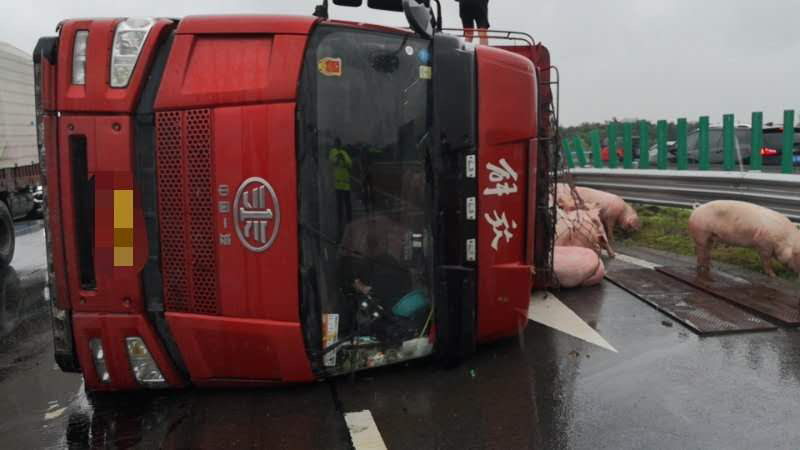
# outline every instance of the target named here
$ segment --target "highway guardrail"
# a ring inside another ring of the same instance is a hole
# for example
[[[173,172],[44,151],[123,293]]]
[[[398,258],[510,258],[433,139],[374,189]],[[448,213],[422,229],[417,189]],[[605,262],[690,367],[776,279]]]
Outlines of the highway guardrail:
[[[775,210],[785,215],[795,222],[800,222],[800,175],[753,172],[735,172],[676,170],[650,170],[632,169],[626,170],[583,168],[570,170],[576,184],[617,194],[627,201],[666,206],[686,207],[715,200],[737,200],[749,202]]]

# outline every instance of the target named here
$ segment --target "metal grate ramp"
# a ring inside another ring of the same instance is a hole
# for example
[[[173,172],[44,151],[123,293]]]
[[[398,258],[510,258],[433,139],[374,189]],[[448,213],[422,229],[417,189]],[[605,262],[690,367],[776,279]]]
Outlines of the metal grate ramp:
[[[694,268],[686,267],[662,267],[657,270],[667,275],[720,298],[762,315],[784,326],[800,326],[800,292],[790,293],[765,285],[734,277],[715,271],[708,276],[699,276]]]
[[[774,330],[775,326],[725,301],[689,285],[684,282],[651,269],[618,269],[609,271],[607,279],[685,326],[699,335],[710,335],[743,332]]]

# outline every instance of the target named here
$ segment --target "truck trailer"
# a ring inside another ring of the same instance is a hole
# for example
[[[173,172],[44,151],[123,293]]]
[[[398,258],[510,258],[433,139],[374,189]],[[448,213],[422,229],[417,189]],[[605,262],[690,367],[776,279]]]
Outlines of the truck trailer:
[[[64,371],[82,372],[88,390],[124,390],[159,387],[260,385],[305,382],[434,355],[450,365],[474,352],[478,344],[517,335],[526,325],[532,287],[546,283],[552,238],[547,226],[553,180],[552,157],[553,106],[548,66],[538,66],[521,52],[472,44],[442,28],[428,2],[370,0],[371,8],[405,11],[411,30],[328,19],[326,2],[310,17],[259,15],[64,20],[55,36],[40,39],[34,55],[42,130],[41,157],[46,167],[47,246],[56,361]],[[547,54],[541,45],[528,53]]]
[[[12,262],[15,248],[14,220],[33,215],[38,211],[40,204],[37,190],[41,187],[39,159],[38,159],[33,69],[31,56],[6,43],[0,42],[0,268],[7,266]]]

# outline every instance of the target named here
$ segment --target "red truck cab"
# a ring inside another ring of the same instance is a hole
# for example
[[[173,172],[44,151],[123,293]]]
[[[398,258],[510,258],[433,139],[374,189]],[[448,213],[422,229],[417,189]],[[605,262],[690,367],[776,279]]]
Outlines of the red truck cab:
[[[526,324],[537,240],[535,207],[547,193],[537,189],[538,70],[529,59],[500,49],[472,45],[442,32],[427,40],[406,30],[302,17],[246,15],[189,17],[182,19],[91,19],[62,21],[57,38],[41,38],[34,57],[42,132],[41,159],[46,168],[47,242],[56,360],[64,371],[82,371],[89,390],[122,390],[146,387],[217,386],[302,382],[436,354],[452,363],[472,352],[478,343],[514,335]]]

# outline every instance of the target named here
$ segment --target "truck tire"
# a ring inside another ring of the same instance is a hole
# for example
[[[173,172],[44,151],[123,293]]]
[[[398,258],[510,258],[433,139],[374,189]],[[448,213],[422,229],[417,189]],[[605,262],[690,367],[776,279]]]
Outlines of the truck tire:
[[[14,224],[9,210],[7,206],[4,202],[0,201],[0,267],[6,267],[10,265],[14,255],[15,249],[15,237]]]

